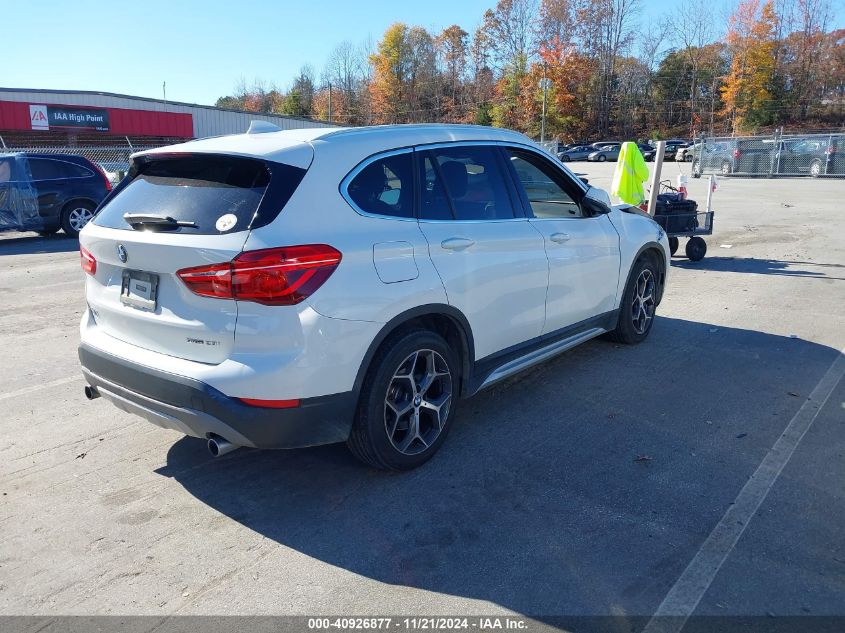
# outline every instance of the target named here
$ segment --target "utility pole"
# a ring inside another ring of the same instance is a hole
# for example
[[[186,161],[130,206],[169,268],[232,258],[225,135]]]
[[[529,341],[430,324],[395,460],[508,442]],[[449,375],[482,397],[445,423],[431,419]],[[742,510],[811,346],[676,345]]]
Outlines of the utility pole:
[[[540,86],[543,91],[542,110],[541,119],[541,130],[540,141],[542,144],[545,140],[546,105],[547,101],[547,89],[550,81],[546,77],[546,65],[544,62],[543,69],[543,77],[540,83]]]
[[[167,102],[166,95],[166,81],[163,81],[162,87],[163,95],[163,99],[165,111],[166,111]]]
[[[714,74],[711,90],[711,109],[710,114],[709,133],[710,137],[714,137],[714,121],[715,99],[715,95],[717,84],[718,77]]]
[[[331,123],[332,121],[332,85],[330,81],[328,84],[328,122]]]

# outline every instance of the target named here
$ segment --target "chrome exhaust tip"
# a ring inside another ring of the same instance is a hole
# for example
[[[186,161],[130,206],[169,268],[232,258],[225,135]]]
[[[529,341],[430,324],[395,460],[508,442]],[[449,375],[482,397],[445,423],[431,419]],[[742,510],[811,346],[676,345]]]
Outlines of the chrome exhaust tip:
[[[217,436],[211,436],[208,440],[207,445],[208,449],[212,456],[219,457],[236,450],[239,446],[233,444],[221,437]]]
[[[89,400],[93,400],[100,397],[100,393],[96,387],[88,385],[84,386],[84,391],[85,397]]]

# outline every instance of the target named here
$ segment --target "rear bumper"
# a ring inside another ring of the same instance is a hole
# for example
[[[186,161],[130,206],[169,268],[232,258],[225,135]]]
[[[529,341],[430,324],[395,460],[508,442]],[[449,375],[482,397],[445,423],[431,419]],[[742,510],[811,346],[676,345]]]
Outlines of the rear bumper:
[[[159,426],[179,431],[187,435],[202,438],[217,435],[236,445],[258,448],[296,448],[345,441],[349,435],[357,399],[353,391],[301,400],[299,408],[280,409],[249,406],[196,379],[178,375],[128,361],[83,343],[79,348],[79,356],[85,378],[104,397],[123,410],[138,415]]]

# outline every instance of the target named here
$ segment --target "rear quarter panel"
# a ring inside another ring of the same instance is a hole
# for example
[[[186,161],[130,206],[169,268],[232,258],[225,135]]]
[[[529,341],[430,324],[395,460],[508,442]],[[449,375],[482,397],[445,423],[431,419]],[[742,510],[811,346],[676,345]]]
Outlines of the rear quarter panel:
[[[250,233],[244,250],[252,250],[276,246],[323,243],[338,249],[342,254],[341,263],[331,277],[306,301],[316,312],[332,318],[385,323],[406,310],[425,304],[447,304],[446,293],[429,256],[428,245],[416,221],[363,215],[352,208],[340,194],[339,186],[344,177],[366,156],[361,153],[340,153],[315,143],[314,161],[302,182],[284,209],[273,222]],[[374,263],[374,247],[379,253],[400,242],[411,244],[415,264],[419,272],[415,278],[388,284],[380,278]]]

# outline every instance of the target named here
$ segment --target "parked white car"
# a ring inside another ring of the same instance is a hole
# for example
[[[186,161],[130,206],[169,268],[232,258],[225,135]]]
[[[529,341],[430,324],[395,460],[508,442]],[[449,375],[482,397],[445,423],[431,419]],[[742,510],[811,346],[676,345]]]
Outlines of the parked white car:
[[[410,125],[349,129],[325,128],[279,131],[259,127],[246,134],[199,140],[134,155],[130,172],[81,234],[81,261],[86,274],[87,309],[82,319],[80,357],[90,399],[103,395],[120,408],[168,428],[207,440],[214,455],[239,447],[286,448],[346,441],[354,454],[373,467],[409,470],[435,454],[454,422],[458,400],[605,332],[625,343],[639,343],[649,335],[668,273],[669,243],[660,226],[639,211],[611,207],[607,193],[583,183],[562,164],[519,133],[476,126]]]

